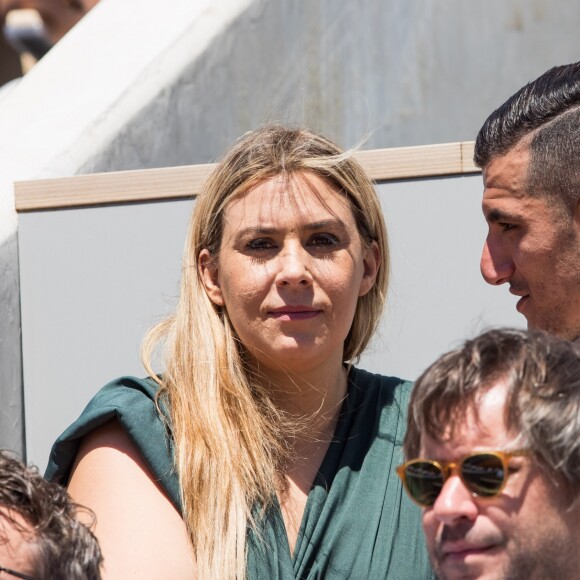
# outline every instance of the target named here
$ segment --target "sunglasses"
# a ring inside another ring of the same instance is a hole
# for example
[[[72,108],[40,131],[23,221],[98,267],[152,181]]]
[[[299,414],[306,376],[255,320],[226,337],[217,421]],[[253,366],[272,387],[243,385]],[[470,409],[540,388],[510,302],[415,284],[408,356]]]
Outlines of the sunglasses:
[[[517,450],[512,452],[490,451],[473,453],[452,462],[438,461],[420,458],[411,460],[398,467],[397,472],[408,494],[412,500],[422,507],[429,507],[433,506],[442,489],[445,482],[453,473],[457,473],[466,487],[476,496],[483,497],[493,497],[498,495],[503,489],[510,474],[508,463],[512,457],[528,455],[530,451],[522,450]]]

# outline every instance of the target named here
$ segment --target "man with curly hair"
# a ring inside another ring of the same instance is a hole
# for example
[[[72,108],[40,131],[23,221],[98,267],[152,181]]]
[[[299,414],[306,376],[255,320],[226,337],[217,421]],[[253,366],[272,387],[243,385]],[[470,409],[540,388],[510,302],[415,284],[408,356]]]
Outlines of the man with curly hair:
[[[0,451],[0,577],[12,577],[28,580],[100,580],[101,553],[96,539],[88,527],[76,518],[80,508],[71,501],[65,489],[58,485],[44,480],[35,468],[27,467],[5,451]]]

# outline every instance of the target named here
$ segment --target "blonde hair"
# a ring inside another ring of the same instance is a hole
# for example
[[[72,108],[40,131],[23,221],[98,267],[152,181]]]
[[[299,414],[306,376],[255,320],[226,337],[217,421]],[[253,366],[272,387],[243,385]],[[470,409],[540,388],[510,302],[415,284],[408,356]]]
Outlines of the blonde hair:
[[[380,205],[372,183],[350,153],[343,153],[335,144],[312,132],[271,125],[244,135],[225,156],[206,183],[195,204],[185,250],[179,303],[174,314],[151,330],[143,345],[143,361],[148,371],[160,385],[159,394],[167,403],[175,449],[175,460],[182,497],[183,514],[193,546],[198,577],[213,579],[244,579],[246,564],[246,539],[248,526],[258,531],[258,516],[271,504],[282,481],[284,466],[289,457],[289,422],[272,401],[267,388],[247,362],[244,350],[229,320],[226,309],[216,307],[207,296],[199,272],[198,256],[206,248],[215,260],[218,256],[222,237],[224,212],[232,200],[243,195],[264,180],[276,176],[289,177],[299,172],[309,172],[320,177],[348,200],[364,245],[368,248],[374,241],[379,247],[382,260],[374,287],[358,301],[352,325],[344,346],[344,362],[351,362],[357,359],[372,336],[384,307],[389,272],[388,241]],[[152,368],[152,354],[158,342],[164,342],[165,372],[157,377]]]

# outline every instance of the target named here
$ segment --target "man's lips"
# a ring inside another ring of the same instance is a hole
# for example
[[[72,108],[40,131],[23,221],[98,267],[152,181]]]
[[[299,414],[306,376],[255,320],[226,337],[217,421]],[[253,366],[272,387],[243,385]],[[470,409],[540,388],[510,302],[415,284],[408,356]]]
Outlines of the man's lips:
[[[521,313],[525,304],[529,297],[529,295],[525,295],[527,296],[523,296],[516,304],[516,310]]]
[[[520,300],[516,304],[516,310],[521,313],[524,305],[529,297],[529,293],[524,290],[520,290],[516,288],[510,287],[509,292],[516,296],[520,296]]]
[[[311,306],[299,305],[291,306],[287,305],[282,307],[274,308],[268,310],[268,315],[277,319],[289,321],[296,320],[303,320],[313,318],[320,314],[323,310]]]
[[[473,544],[462,542],[453,542],[442,545],[440,552],[443,558],[454,559],[461,559],[471,555],[477,555],[482,554],[494,549],[496,546],[487,544],[483,545]]]

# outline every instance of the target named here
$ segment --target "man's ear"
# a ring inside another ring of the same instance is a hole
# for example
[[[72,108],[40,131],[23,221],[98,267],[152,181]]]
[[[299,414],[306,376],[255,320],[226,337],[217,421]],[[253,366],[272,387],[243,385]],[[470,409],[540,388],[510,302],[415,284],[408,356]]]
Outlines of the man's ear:
[[[212,302],[217,306],[224,306],[224,300],[219,281],[218,269],[216,261],[207,249],[203,249],[199,255],[198,264],[199,273],[207,295]]]
[[[373,241],[371,245],[365,250],[365,254],[363,260],[364,271],[359,290],[359,297],[361,297],[368,293],[374,284],[381,264],[381,251],[376,241]]]

